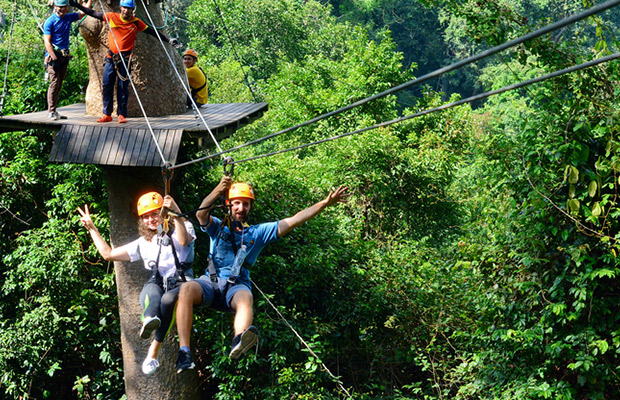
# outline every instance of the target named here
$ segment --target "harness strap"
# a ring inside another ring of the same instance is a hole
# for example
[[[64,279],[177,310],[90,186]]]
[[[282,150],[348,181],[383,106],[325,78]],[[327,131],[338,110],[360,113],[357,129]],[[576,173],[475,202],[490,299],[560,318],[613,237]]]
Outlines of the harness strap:
[[[192,88],[191,89],[192,96],[196,96],[196,94],[202,90],[206,85],[207,87],[207,80],[206,75],[202,69],[201,67],[198,67],[203,74],[205,78],[205,83],[201,86],[197,88],[196,89]]]

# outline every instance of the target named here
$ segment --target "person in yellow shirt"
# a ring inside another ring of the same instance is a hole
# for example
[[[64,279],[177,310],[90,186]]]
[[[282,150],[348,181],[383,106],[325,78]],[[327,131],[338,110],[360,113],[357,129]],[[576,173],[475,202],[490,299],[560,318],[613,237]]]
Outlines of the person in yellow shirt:
[[[192,49],[187,49],[183,55],[183,62],[186,68],[189,85],[190,85],[192,98],[198,107],[200,107],[208,102],[207,80],[204,71],[196,65],[198,55],[196,51]],[[187,103],[188,108],[192,108],[192,101],[188,96]]]

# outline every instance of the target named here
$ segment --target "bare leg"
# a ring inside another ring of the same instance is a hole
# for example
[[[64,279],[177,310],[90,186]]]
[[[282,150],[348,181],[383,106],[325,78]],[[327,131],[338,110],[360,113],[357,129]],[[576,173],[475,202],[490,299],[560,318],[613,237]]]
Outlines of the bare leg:
[[[160,350],[163,343],[156,340],[153,340],[149,349],[147,356],[148,358],[157,359]]]
[[[253,296],[249,291],[241,290],[234,295],[231,303],[231,307],[235,313],[234,324],[235,336],[245,331],[253,322]]]
[[[190,346],[190,341],[191,329],[193,321],[193,306],[202,304],[202,288],[197,282],[192,281],[182,284],[177,303],[176,320],[179,339],[179,346]]]

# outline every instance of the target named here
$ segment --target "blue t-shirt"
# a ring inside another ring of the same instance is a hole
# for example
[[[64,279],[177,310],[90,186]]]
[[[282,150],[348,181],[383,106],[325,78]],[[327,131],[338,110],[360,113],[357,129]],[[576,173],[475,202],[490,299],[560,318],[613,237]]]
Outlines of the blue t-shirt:
[[[51,35],[51,44],[59,48],[59,49],[69,50],[71,24],[79,19],[79,13],[69,13],[61,18],[54,12],[45,22],[43,27],[44,35]],[[49,54],[46,50],[46,56]]]
[[[201,227],[201,229],[209,234],[211,241],[211,252],[218,277],[227,279],[230,275],[235,256],[230,237],[230,229],[226,226],[222,227],[222,220],[212,216],[213,220],[207,228]],[[262,249],[268,244],[278,239],[277,235],[278,221],[274,222],[252,225],[244,228],[243,232],[234,232],[235,241],[237,248],[241,248],[242,240],[246,247],[247,254],[245,260],[251,267],[255,262]],[[249,269],[242,267],[237,281],[245,284],[250,287]],[[209,275],[208,268],[204,275]]]

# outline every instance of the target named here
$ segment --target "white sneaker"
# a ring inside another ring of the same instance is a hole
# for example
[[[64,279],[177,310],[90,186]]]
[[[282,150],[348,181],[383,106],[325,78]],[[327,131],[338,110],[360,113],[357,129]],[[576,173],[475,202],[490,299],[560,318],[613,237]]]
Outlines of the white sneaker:
[[[59,120],[60,118],[59,114],[55,111],[51,112],[49,112],[48,117],[49,120]]]
[[[140,337],[143,339],[149,339],[153,331],[159,328],[161,324],[161,320],[156,316],[152,317],[144,317],[143,324],[140,333]]]
[[[158,369],[159,365],[159,363],[157,359],[152,359],[154,358],[147,357],[144,361],[142,365],[142,370],[144,374],[148,375],[152,374]]]

